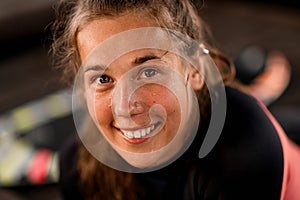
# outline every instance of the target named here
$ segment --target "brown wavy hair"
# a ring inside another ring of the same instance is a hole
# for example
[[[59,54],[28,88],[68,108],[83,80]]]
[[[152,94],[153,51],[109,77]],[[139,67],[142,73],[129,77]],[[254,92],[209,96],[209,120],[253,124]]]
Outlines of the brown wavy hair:
[[[81,64],[77,46],[77,33],[88,23],[93,20],[106,16],[114,17],[133,12],[140,13],[156,21],[159,27],[175,30],[187,35],[193,39],[202,43],[209,49],[211,57],[213,58],[223,77],[224,82],[228,83],[233,80],[234,74],[233,66],[231,61],[213,45],[213,41],[209,27],[206,24],[200,17],[198,12],[199,4],[196,7],[191,1],[187,0],[60,0],[55,8],[56,12],[56,20],[53,24],[52,28],[53,36],[51,52],[55,66],[63,71],[62,80],[72,85],[76,74]],[[132,174],[117,171],[105,166],[92,157],[84,147],[80,144],[79,153],[78,169],[83,187],[82,190],[87,199],[128,199],[132,200],[141,198],[143,195],[143,191],[136,187],[139,185]],[[209,100],[207,88],[203,88],[199,94],[199,100],[200,106],[205,107],[209,104]]]

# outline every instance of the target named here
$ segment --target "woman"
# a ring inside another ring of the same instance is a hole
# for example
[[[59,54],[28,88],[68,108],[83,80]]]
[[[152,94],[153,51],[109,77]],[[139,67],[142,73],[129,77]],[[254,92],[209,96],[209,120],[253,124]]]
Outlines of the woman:
[[[230,87],[233,77],[232,66],[229,60],[213,47],[207,27],[198,15],[192,3],[186,0],[171,1],[167,0],[137,1],[133,0],[115,1],[95,1],[74,0],[63,2],[58,9],[54,32],[53,52],[57,59],[58,65],[63,66],[66,78],[74,82],[74,117],[81,142],[75,141],[63,150],[61,160],[61,172],[62,194],[67,199],[81,198],[88,199],[286,199],[297,199],[300,195],[296,185],[299,181],[299,148],[287,139],[282,130],[264,107],[254,99]]]

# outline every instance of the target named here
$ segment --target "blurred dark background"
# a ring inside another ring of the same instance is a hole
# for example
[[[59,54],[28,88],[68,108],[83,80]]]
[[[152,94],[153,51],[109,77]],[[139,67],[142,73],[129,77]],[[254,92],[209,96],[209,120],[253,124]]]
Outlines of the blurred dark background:
[[[256,44],[260,45],[267,50],[276,49],[282,50],[288,58],[292,66],[292,78],[289,86],[280,99],[279,99],[270,106],[271,109],[276,106],[287,105],[300,105],[300,93],[298,93],[300,69],[300,1],[293,0],[283,1],[274,1],[270,0],[260,1],[253,1],[231,0],[222,3],[222,0],[210,0],[206,2],[206,7],[203,8],[203,13],[204,17],[211,26],[212,31],[219,45],[219,47],[234,59],[235,59],[244,47],[250,44]]]
[[[49,25],[53,19],[54,14],[52,8],[52,6],[55,0],[29,0],[25,1],[17,0],[1,0],[0,5],[0,45],[1,49],[0,58],[0,115],[26,103],[33,101],[53,92],[63,89],[65,87],[59,81],[59,73],[52,68],[47,54],[49,45]],[[250,44],[256,44],[261,46],[266,49],[279,49],[283,51],[289,59],[292,67],[292,78],[289,86],[282,96],[270,106],[271,111],[281,107],[291,107],[300,108],[300,95],[299,91],[300,77],[300,5],[298,0],[290,0],[280,1],[273,0],[255,1],[229,0],[225,1],[219,0],[206,0],[201,12],[203,17],[211,27],[219,48],[235,59],[243,48]],[[14,200],[37,199],[60,199],[58,189],[56,183],[36,186],[8,187],[0,188],[0,199]]]

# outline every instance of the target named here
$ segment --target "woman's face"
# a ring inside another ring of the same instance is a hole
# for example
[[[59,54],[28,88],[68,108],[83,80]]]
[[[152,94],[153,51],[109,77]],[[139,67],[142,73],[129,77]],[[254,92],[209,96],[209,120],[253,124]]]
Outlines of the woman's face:
[[[83,65],[85,91],[94,91],[86,95],[88,109],[93,119],[104,136],[111,144],[125,151],[137,153],[144,153],[156,151],[167,145],[175,136],[182,120],[180,102],[175,93],[171,91],[168,85],[174,83],[160,84],[164,81],[164,76],[168,77],[172,71],[176,72],[184,80],[187,76],[185,68],[179,57],[165,50],[151,49],[138,49],[121,55],[110,63],[102,63],[96,66]],[[101,43],[111,37],[121,32],[137,28],[158,26],[150,20],[134,14],[111,18],[107,18],[95,19],[81,29],[78,35],[78,48],[82,62],[85,62],[89,57],[88,55]],[[199,79],[198,73],[188,76],[192,79]],[[195,89],[199,89],[203,86],[200,80],[199,83],[195,84]],[[157,85],[157,80],[162,81]]]

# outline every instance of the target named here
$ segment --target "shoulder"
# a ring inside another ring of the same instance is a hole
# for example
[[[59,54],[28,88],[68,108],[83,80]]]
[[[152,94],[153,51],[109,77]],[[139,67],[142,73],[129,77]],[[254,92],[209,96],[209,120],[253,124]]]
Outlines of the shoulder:
[[[238,90],[228,87],[226,90],[227,109],[224,127],[220,137],[216,145],[210,154],[205,158],[208,162],[207,172],[211,174],[211,178],[218,187],[221,193],[225,199],[279,199],[281,190],[283,173],[283,155],[281,142],[276,128],[260,103],[254,98]]]

